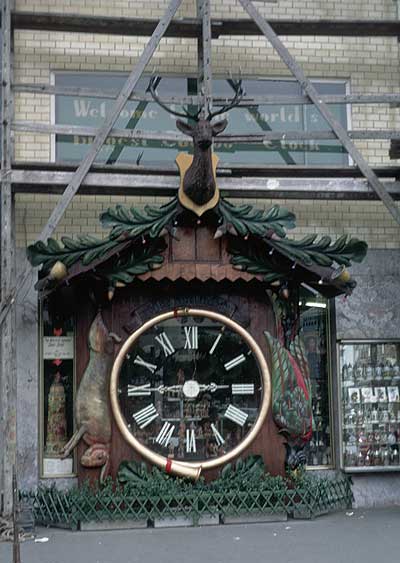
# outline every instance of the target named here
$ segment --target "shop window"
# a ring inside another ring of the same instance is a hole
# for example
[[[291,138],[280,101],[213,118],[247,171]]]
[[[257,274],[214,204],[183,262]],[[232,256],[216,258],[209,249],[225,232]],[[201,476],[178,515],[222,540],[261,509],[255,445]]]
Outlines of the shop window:
[[[301,334],[304,340],[310,372],[312,393],[313,427],[312,438],[306,447],[307,467],[333,466],[333,458],[331,412],[331,390],[329,338],[329,301],[303,288],[300,298],[300,316]]]
[[[338,141],[287,141],[283,140],[254,144],[215,143],[215,149],[222,163],[257,164],[263,165],[274,164],[348,165],[348,155]],[[277,104],[233,109],[228,114],[229,123],[226,132],[232,134],[261,134],[268,131],[326,131],[331,129],[313,105],[287,105]],[[173,163],[178,153],[191,150],[190,138],[185,142],[156,141],[116,138],[108,137],[95,162],[106,164],[133,164],[139,162],[144,165]],[[54,101],[54,120],[56,124],[98,128],[115,102],[110,98],[62,96],[58,94]],[[119,129],[136,129],[146,132],[154,131],[177,132],[175,125],[176,118],[154,102],[142,102],[128,101],[114,126]],[[106,91],[121,89],[127,77],[123,74],[88,72],[79,73],[69,72],[55,72],[54,77],[56,87],[76,87]],[[303,91],[297,81],[286,79],[243,79],[243,87],[249,96],[262,96],[301,95]],[[52,159],[60,162],[79,162],[89,149],[94,138],[77,135],[55,135]],[[196,94],[197,82],[194,78],[174,77],[162,77],[157,89],[161,98]],[[346,94],[346,84],[343,80],[330,81],[315,81],[314,85],[321,94]],[[215,96],[233,97],[232,81],[225,79],[215,79],[213,85],[213,92]],[[347,129],[347,107],[343,104],[331,104],[330,108],[340,123]],[[142,77],[134,91],[144,94],[149,85],[149,77]],[[170,106],[180,111],[180,106]]]
[[[341,393],[341,443],[342,465],[345,470],[355,472],[400,470],[400,341],[352,341],[339,343],[339,362]]]
[[[42,477],[56,477],[70,475],[74,473],[74,462],[73,456],[61,459],[62,450],[73,434],[73,408],[75,379],[74,374],[74,319],[59,316],[51,310],[45,301],[41,309],[41,429],[41,471]]]

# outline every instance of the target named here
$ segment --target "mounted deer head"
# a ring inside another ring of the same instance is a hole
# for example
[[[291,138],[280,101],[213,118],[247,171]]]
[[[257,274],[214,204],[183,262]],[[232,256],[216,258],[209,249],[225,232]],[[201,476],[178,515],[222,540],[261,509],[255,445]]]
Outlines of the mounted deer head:
[[[155,102],[168,112],[178,117],[187,118],[195,122],[194,125],[177,119],[176,125],[179,130],[193,139],[194,150],[192,163],[186,171],[183,180],[183,192],[196,206],[203,206],[212,200],[216,191],[216,185],[212,159],[212,153],[211,149],[213,138],[224,131],[228,123],[226,119],[213,124],[211,119],[239,105],[243,97],[242,80],[232,81],[235,93],[230,103],[222,107],[216,112],[209,111],[206,118],[200,117],[202,108],[193,114],[184,108],[182,112],[178,112],[168,107],[159,97],[156,91],[156,85],[160,80],[154,76],[150,81],[149,90]]]

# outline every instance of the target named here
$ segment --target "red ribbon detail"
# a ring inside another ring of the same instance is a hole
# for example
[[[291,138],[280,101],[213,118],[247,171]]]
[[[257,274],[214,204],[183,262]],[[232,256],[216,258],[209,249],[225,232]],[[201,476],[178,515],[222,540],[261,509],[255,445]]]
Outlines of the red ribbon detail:
[[[172,463],[171,459],[167,459],[166,465],[166,469],[165,467],[167,473],[171,473]]]

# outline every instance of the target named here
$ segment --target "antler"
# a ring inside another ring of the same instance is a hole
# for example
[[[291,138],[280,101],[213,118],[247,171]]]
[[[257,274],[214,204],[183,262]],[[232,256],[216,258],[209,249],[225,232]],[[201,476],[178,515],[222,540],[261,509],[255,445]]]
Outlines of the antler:
[[[201,112],[201,108],[195,113],[191,113],[185,108],[183,108],[183,112],[178,112],[173,110],[162,101],[159,97],[156,90],[161,78],[157,76],[152,76],[149,83],[148,90],[156,103],[165,110],[169,113],[178,117],[187,118],[197,121]]]
[[[235,94],[230,103],[221,107],[220,109],[214,112],[209,112],[207,119],[210,121],[215,117],[230,110],[239,105],[242,100],[245,93],[242,84],[242,79],[236,80],[230,77],[229,82],[233,89]]]

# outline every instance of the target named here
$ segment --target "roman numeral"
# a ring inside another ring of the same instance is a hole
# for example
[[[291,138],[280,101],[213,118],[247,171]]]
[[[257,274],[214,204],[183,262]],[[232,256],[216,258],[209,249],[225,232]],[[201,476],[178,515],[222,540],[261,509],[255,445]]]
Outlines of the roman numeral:
[[[216,338],[209,352],[209,353],[211,356],[214,352],[222,336],[222,333],[220,333]]]
[[[254,394],[254,384],[232,384],[232,394],[237,395],[250,395]]]
[[[192,429],[190,430],[186,430],[186,449],[187,453],[196,453],[196,446],[195,431],[196,430]]]
[[[166,333],[164,332],[159,335],[155,337],[156,341],[160,344],[166,357],[170,356],[170,355],[174,354],[175,350]]]
[[[137,396],[150,396],[151,394],[150,387],[150,383],[145,384],[137,386],[129,384],[128,383],[128,388],[127,393],[128,397]]]
[[[217,429],[213,423],[211,423],[211,428],[218,446],[224,445],[225,441],[224,439]]]
[[[198,327],[196,326],[186,326],[184,327],[185,337],[186,339],[184,349],[198,349]]]
[[[245,361],[246,361],[246,358],[244,354],[241,354],[228,362],[224,364],[225,369],[228,371],[239,365]]]
[[[132,415],[134,419],[138,425],[140,429],[142,429],[149,425],[152,421],[156,419],[159,415],[154,405],[151,404],[136,413]]]
[[[140,355],[137,355],[133,362],[134,364],[142,366],[148,369],[153,375],[155,371],[156,371],[157,367],[156,365],[149,363],[142,359]]]
[[[229,405],[225,413],[224,412],[224,417],[229,419],[234,422],[242,426],[244,425],[248,417],[248,414],[237,408],[231,405]]]
[[[175,426],[170,424],[167,420],[164,424],[157,437],[155,441],[162,446],[167,447],[170,441],[172,436],[175,429]]]

